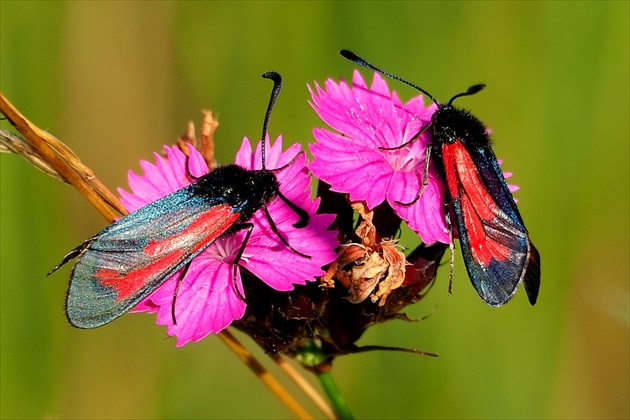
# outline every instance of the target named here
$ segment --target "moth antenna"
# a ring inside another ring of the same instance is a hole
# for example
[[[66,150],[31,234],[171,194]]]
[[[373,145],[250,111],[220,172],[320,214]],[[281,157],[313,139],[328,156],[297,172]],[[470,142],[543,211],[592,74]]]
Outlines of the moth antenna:
[[[268,71],[261,76],[264,78],[271,79],[274,83],[274,85],[264,120],[261,145],[262,169],[266,169],[265,160],[265,142],[269,120],[270,118],[271,112],[282,88],[283,82],[281,75],[279,73],[272,71]],[[300,220],[292,226],[298,228],[302,228],[307,226],[310,218],[307,212],[293,203],[288,199],[278,190],[277,193],[279,197],[299,216]],[[290,247],[286,242],[284,243]]]
[[[414,88],[429,97],[435,104],[439,106],[440,104],[432,95],[425,90],[418,86],[400,77],[393,74],[380,69],[371,64],[359,56],[352,52],[348,50],[341,50],[340,52],[343,57],[357,64],[377,72],[390,78],[401,82],[409,86]]]
[[[473,95],[479,92],[485,88],[487,86],[484,84],[477,84],[468,88],[466,92],[460,93],[454,96],[449,100],[448,105],[450,106],[454,100],[460,97]]]
[[[283,83],[282,78],[279,73],[272,71],[268,71],[261,76],[264,78],[270,79],[274,82],[274,86],[270,98],[263,124],[262,136],[261,145],[262,169],[266,169],[265,147],[265,143],[269,121],[272,110],[282,88]]]

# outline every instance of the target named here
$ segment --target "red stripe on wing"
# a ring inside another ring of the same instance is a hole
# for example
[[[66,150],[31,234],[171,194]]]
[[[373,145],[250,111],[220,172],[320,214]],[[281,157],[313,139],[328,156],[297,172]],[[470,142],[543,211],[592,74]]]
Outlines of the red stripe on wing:
[[[181,259],[184,254],[184,251],[179,250],[163,257],[151,264],[124,274],[108,269],[100,269],[95,272],[95,276],[101,284],[108,286],[116,290],[117,296],[115,300],[119,302],[137,293],[147,282],[150,277],[157,272],[165,270],[176,265]]]
[[[115,290],[117,294],[116,301],[121,301],[132,296],[145,286],[150,279],[154,279],[161,274],[165,275],[189,256],[197,253],[209,245],[234,224],[240,215],[239,211],[234,213],[231,206],[225,205],[219,205],[199,214],[187,227],[177,234],[160,240],[151,240],[143,250],[146,259],[145,264],[140,264],[131,270],[122,272],[110,269],[96,269],[94,276],[98,282]]]
[[[449,191],[453,199],[459,199],[461,206],[462,214],[473,257],[480,264],[487,266],[492,260],[505,261],[509,259],[511,252],[510,248],[487,236],[486,227],[500,225],[501,221],[496,219],[500,209],[479,178],[476,166],[467,150],[460,141],[442,145],[442,155]]]

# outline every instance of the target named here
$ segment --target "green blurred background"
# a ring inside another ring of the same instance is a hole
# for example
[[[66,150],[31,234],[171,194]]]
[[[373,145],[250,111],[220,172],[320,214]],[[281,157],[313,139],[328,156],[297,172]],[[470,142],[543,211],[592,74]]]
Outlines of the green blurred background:
[[[532,309],[521,292],[503,309],[486,308],[470,285],[458,254],[452,296],[447,296],[447,267],[427,298],[407,311],[411,317],[432,316],[420,323],[395,322],[372,328],[358,344],[387,344],[440,352],[439,359],[396,353],[371,352],[337,359],[334,373],[358,418],[629,418],[629,172],[629,61],[628,2],[163,2],[16,2],[0,1],[0,89],[27,117],[71,146],[109,187],[126,186],[126,172],[176,138],[189,120],[201,121],[200,109],[211,108],[220,119],[218,160],[229,163],[243,135],[258,138],[271,84],[259,75],[273,69],[285,76],[285,87],[271,121],[270,133],[307,144],[313,126],[323,126],[309,106],[306,84],[331,78],[350,77],[354,66],[340,57],[337,50],[348,47],[384,68],[409,79],[443,100],[475,83],[486,82],[487,91],[459,101],[493,129],[496,152],[522,189],[515,195],[542,260],[542,285],[539,303]],[[18,157],[2,155],[1,162],[1,418],[286,418],[292,415],[214,336],[178,350],[152,315],[127,315],[103,328],[85,332],[68,327],[62,310],[69,268],[43,278],[67,251],[107,224],[74,190],[35,170]],[[403,85],[389,83],[406,99],[417,93]],[[416,239],[406,234],[402,243],[413,247]]]

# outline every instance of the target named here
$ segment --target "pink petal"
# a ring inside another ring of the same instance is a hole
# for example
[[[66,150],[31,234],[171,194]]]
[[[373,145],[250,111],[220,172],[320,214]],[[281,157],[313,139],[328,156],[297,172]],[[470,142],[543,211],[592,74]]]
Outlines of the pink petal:
[[[310,149],[315,157],[314,161],[309,165],[309,169],[319,178],[331,185],[333,191],[350,194],[350,199],[354,201],[365,200],[370,209],[384,201],[389,183],[394,171],[381,153],[360,148],[359,145],[344,143],[348,147],[343,148],[343,137],[321,129],[315,129],[314,134],[318,142],[310,145]]]

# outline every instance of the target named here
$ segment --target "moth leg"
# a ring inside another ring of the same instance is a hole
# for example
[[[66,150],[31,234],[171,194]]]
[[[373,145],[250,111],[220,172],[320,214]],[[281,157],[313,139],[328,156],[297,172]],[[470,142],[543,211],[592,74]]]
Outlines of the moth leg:
[[[432,145],[428,145],[426,149],[425,163],[421,188],[416,196],[411,202],[407,203],[396,201],[394,203],[405,206],[409,206],[415,204],[419,200],[428,184],[428,177],[429,167],[432,149]]]
[[[236,231],[246,229],[247,231],[246,235],[234,259],[233,266],[233,286],[236,292],[239,297],[243,302],[247,303],[246,299],[241,292],[238,287],[237,281],[237,271],[238,265],[242,257],[244,250],[253,230],[253,223],[244,223],[237,225],[233,226],[232,231]]]
[[[193,182],[194,182],[200,178],[201,177],[194,176],[190,170],[190,165],[189,167],[190,160],[190,156],[188,153],[185,158],[185,166],[188,178]]]
[[[452,295],[452,290],[454,271],[455,250],[453,232],[449,210],[448,211],[449,205],[445,204],[446,209],[445,214],[445,219],[449,235],[450,262],[449,282],[448,291],[449,295]]]
[[[409,145],[415,141],[426,131],[427,131],[430,126],[431,128],[431,124],[426,124],[428,125],[423,126],[410,140],[398,146],[390,148],[383,147],[379,147],[380,150],[388,151],[401,149]]]
[[[289,249],[296,254],[309,259],[312,257],[298,251],[291,246],[286,239],[282,236],[270,215],[268,210],[266,206],[262,206],[263,209],[272,231],[276,234],[283,244]]]
[[[87,240],[64,256],[63,260],[49,272],[46,274],[46,278],[52,274],[64,265],[73,259],[77,257],[83,253],[85,249],[89,247],[97,238],[96,236]]]
[[[172,320],[174,325],[177,325],[176,317],[175,312],[176,299],[180,288],[180,286],[190,267],[192,260],[185,265],[183,270],[178,278],[175,290],[173,295],[172,306]]]

